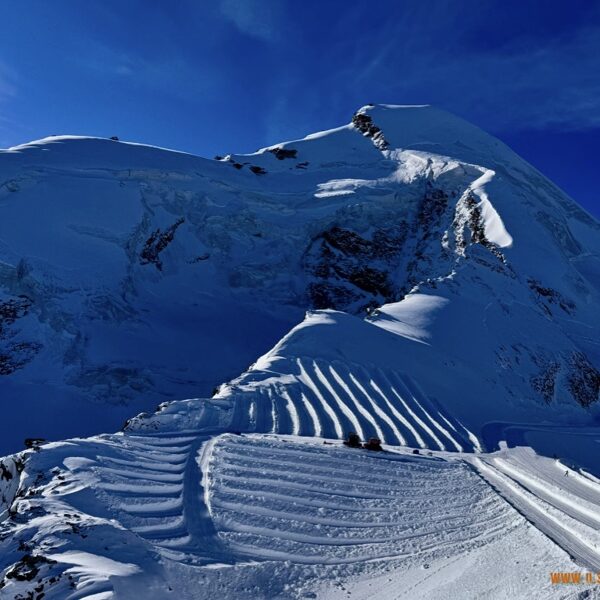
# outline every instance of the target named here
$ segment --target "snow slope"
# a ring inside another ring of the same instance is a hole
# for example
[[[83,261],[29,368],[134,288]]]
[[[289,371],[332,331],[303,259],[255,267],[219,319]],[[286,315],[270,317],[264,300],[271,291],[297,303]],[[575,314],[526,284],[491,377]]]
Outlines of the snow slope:
[[[215,386],[234,377],[268,349],[310,308],[339,310],[361,317],[372,311],[370,323],[431,348],[396,342],[402,353],[389,367],[414,377],[411,356],[440,373],[425,394],[463,413],[483,404],[476,426],[490,418],[487,409],[495,406],[493,420],[518,406],[571,420],[590,420],[576,405],[590,406],[598,396],[599,224],[500,142],[457,118],[430,107],[380,106],[359,109],[351,124],[246,155],[233,155],[213,161],[162,149],[102,139],[70,136],[49,138],[0,152],[0,397],[11,406],[11,426],[2,437],[1,453],[18,450],[25,437],[59,438],[116,428],[126,417],[169,399],[209,395]]]
[[[22,437],[85,435],[113,427],[122,416],[147,411],[129,419],[121,432],[46,444],[2,460],[0,474],[0,597],[35,594],[59,598],[175,597],[358,598],[565,597],[565,587],[550,584],[550,571],[600,571],[597,402],[600,383],[598,340],[600,225],[503,144],[461,120],[433,108],[380,105],[360,108],[349,125],[243,155],[230,155],[211,161],[160,149],[91,138],[48,138],[0,154],[0,241],[0,394],[12,421],[2,434],[5,452],[19,448]],[[385,442],[387,453],[348,449],[338,441],[350,431]],[[593,597],[594,589],[583,582],[576,591]],[[13,224],[27,223],[31,237]]]
[[[599,509],[600,485],[577,474],[557,479],[553,489],[568,499],[569,510],[557,517],[548,508],[545,494],[528,493],[529,511],[521,511],[516,491],[487,483],[491,463],[519,464],[520,476],[536,477],[545,491],[553,468],[550,460],[513,450],[473,459],[470,454],[435,452],[415,456],[410,449],[391,447],[383,454],[346,448],[338,442],[288,436],[215,434],[215,414],[212,426],[193,432],[159,430],[152,434],[133,432],[50,444],[28,457],[10,518],[0,525],[0,553],[4,577],[0,591],[2,599],[43,593],[45,598],[131,598],[143,591],[146,598],[208,598],[218,594],[225,598],[326,598],[357,597],[489,598],[564,597],[564,588],[550,584],[549,571],[597,570],[600,552],[592,546],[599,532],[591,511]],[[533,527],[520,512],[535,522],[549,538]],[[550,540],[558,541],[576,561]],[[568,530],[561,518],[569,514]]]

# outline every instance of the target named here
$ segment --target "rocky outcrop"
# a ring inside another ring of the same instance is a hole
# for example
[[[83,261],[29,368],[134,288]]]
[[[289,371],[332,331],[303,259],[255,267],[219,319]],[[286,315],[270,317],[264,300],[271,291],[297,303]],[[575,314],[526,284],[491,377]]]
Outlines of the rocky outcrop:
[[[173,240],[177,229],[186,220],[182,217],[165,230],[156,229],[146,241],[140,255],[140,264],[144,265],[149,264],[154,264],[159,271],[162,271],[163,266],[160,255]]]
[[[407,224],[401,221],[400,225],[376,229],[368,239],[349,229],[334,225],[323,232],[313,240],[304,258],[305,269],[316,279],[308,286],[308,295],[313,308],[332,308],[354,312],[361,312],[370,307],[393,301],[397,294],[397,288],[390,276],[390,272],[396,268],[408,229]]]
[[[427,183],[423,193],[417,201],[407,202],[406,218],[395,225],[388,225],[382,217],[381,223],[373,225],[368,236],[359,234],[348,226],[335,225],[325,230],[313,240],[304,258],[305,269],[316,279],[308,286],[309,297],[313,308],[331,308],[360,313],[385,303],[399,301],[417,285],[429,281],[433,286],[435,278],[445,276],[450,273],[455,262],[465,251],[453,252],[444,241],[448,218],[452,218],[451,193]],[[470,241],[465,239],[463,250]]]
[[[24,467],[24,460],[18,455],[10,456],[0,459],[0,523],[9,515],[12,504],[17,494],[20,484],[20,475]]]
[[[364,113],[358,112],[353,115],[352,120],[353,126],[365,136],[370,138],[378,149],[382,151],[388,149],[389,145],[388,141],[385,138],[381,129],[373,123],[372,117]]]
[[[548,287],[542,286],[540,282],[532,278],[528,278],[527,282],[535,297],[537,303],[548,315],[552,315],[551,307],[556,306],[563,310],[567,314],[572,315],[574,312],[576,307],[574,302],[566,298],[556,290]]]
[[[8,334],[8,328],[17,320],[28,314],[32,304],[31,300],[25,296],[20,296],[16,298],[11,298],[3,302],[0,302],[0,339]]]
[[[86,389],[92,398],[112,398],[114,402],[121,402],[133,399],[140,394],[151,390],[153,386],[153,380],[149,370],[124,366],[104,365],[82,365],[67,381],[71,385]]]
[[[14,342],[8,343],[0,353],[0,376],[5,375],[9,375],[22,368],[30,362],[41,349],[42,345],[36,342],[31,342],[23,341],[21,342]]]
[[[295,159],[297,156],[297,150],[288,148],[277,147],[267,150],[271,153],[279,160],[290,159]]]
[[[26,296],[22,295],[15,298],[10,298],[0,303],[0,376],[9,375],[22,368],[29,363],[42,348],[41,344],[32,340],[20,339],[19,330],[14,327],[15,323],[28,315],[32,306],[32,301]]]
[[[463,254],[468,244],[477,244],[487,249],[500,261],[504,264],[507,261],[498,246],[490,241],[486,235],[484,223],[480,206],[472,194],[468,194],[463,198],[461,198],[457,204],[456,214],[453,225],[457,247]]]
[[[531,386],[534,391],[541,396],[546,403],[551,403],[555,396],[556,382],[556,378],[560,368],[560,364],[556,362],[550,362],[549,364],[543,365],[540,372],[531,378]]]
[[[454,260],[441,242],[444,238],[444,217],[449,207],[449,194],[443,190],[429,186],[419,202],[415,219],[411,229],[411,240],[413,241],[412,254],[406,266],[406,280],[402,288],[402,295],[404,295],[421,282],[434,277],[444,275],[450,271],[450,265]],[[437,262],[437,270],[433,265]]]
[[[600,391],[600,373],[582,352],[574,351],[569,358],[569,372],[567,376],[567,386],[574,400],[583,407],[587,407],[598,400],[598,396]]]

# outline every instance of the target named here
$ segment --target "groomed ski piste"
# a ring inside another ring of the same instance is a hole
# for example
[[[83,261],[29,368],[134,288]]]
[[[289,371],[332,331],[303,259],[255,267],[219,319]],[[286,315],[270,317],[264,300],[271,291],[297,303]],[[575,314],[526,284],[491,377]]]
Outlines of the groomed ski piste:
[[[3,459],[3,479],[19,486],[5,486],[5,501],[10,501],[10,519],[3,523],[0,552],[6,568],[0,598],[103,599],[136,597],[142,590],[146,598],[330,598],[566,598],[571,590],[551,582],[550,572],[600,572],[600,480],[520,446],[486,454],[471,434],[422,397],[417,400],[403,375],[298,360],[299,389],[277,396],[268,382],[242,415],[240,396],[177,402],[164,406],[157,414],[133,419],[125,432],[47,444],[29,454],[24,471],[11,459]],[[364,436],[376,432],[393,443],[380,452],[345,447],[337,435],[330,438],[317,434],[359,424]],[[285,433],[259,433],[234,431],[244,424],[251,430],[281,429]],[[575,592],[595,594],[595,587],[581,583]],[[311,401],[316,408],[302,411]]]
[[[596,598],[600,589],[584,575],[600,572],[600,482],[597,357],[600,249],[597,223],[503,144],[456,118],[431,108],[381,105],[360,108],[352,124],[257,152],[210,161],[153,148],[85,138],[52,138],[6,151],[7,181],[0,188],[5,215],[34,215],[44,193],[59,189],[51,216],[57,222],[31,241],[11,226],[3,234],[0,281],[6,294],[4,331],[5,393],[24,400],[14,408],[15,432],[6,418],[6,447],[15,448],[25,425],[55,434],[79,427],[95,433],[114,418],[111,394],[142,409],[166,390],[206,389],[223,380],[211,397],[162,402],[156,410],[130,418],[120,432],[36,444],[0,460],[0,598],[14,600],[205,599],[462,599]],[[384,452],[344,446],[348,433],[381,440]],[[339,307],[307,311],[307,293]],[[580,574],[580,582],[553,583],[552,574]],[[54,397],[64,397],[65,422],[55,416]],[[98,401],[91,409],[79,401],[88,394]],[[46,247],[55,247],[57,256],[42,260]],[[90,193],[95,211],[79,202]],[[125,340],[121,357],[108,352]],[[89,256],[76,251],[90,238]],[[82,213],[72,222],[72,206]]]
[[[405,374],[336,361],[334,363],[303,357],[279,362],[277,367],[296,373],[296,381],[286,383],[266,381],[256,387],[256,399],[250,393],[234,394],[234,412],[231,428],[242,431],[259,431],[341,439],[348,431],[354,431],[364,440],[377,436],[383,443],[441,450],[469,451],[481,449],[476,437],[448,414],[444,414],[441,406],[435,406],[418,390],[418,386]]]

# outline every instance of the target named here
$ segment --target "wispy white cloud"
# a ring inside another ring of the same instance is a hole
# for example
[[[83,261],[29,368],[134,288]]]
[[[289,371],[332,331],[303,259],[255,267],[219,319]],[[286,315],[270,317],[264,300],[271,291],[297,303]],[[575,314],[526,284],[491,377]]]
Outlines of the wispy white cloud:
[[[3,105],[17,96],[17,87],[15,73],[0,61],[0,105]],[[3,111],[0,115],[0,148],[8,147],[10,144],[10,135],[12,131],[19,128],[19,126],[9,112],[3,109]]]
[[[97,44],[89,49],[88,55],[77,60],[82,67],[105,77],[115,78],[123,83],[180,98],[190,98],[201,94],[204,99],[215,94],[224,75],[213,65],[207,62],[190,60],[181,54],[174,53],[151,59],[138,53],[127,52],[100,44]]]
[[[471,114],[492,122],[496,128],[544,129],[549,128],[574,130],[600,127],[600,65],[600,28],[586,28],[569,37],[556,38],[542,45],[533,40],[525,40],[488,52],[450,54],[446,57],[426,56],[416,60],[416,68],[402,74],[398,86],[390,85],[387,89],[391,92],[398,88],[412,96],[422,92],[424,101],[444,104],[467,115]],[[383,69],[389,74],[389,65]]]
[[[0,101],[6,100],[15,97],[17,93],[16,76],[7,66],[0,62]]]
[[[282,16],[279,4],[265,0],[219,0],[219,7],[221,15],[242,33],[266,42],[275,42],[281,39],[280,31]]]
[[[323,75],[308,87],[303,77],[295,77],[299,83],[286,92],[297,100],[289,108],[313,104],[319,98],[322,110],[334,113],[351,110],[367,102],[412,103],[429,103],[445,108],[497,133],[515,130],[581,130],[600,128],[600,26],[591,23],[569,30],[561,35],[532,36],[526,33],[487,45],[481,42],[486,31],[476,14],[457,16],[455,4],[439,2],[434,19],[426,8],[408,2],[395,19],[383,20],[377,30],[366,27],[347,40],[334,29],[331,37],[336,41],[323,58]],[[357,31],[356,25],[366,16],[363,8],[347,13],[337,27]],[[280,104],[274,113],[281,119],[283,110]]]

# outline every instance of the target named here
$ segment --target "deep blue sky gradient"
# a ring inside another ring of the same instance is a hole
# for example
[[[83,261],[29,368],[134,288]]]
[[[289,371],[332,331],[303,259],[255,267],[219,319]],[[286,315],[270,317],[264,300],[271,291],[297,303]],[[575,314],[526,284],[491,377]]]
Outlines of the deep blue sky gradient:
[[[589,0],[453,0],[317,0],[176,0],[105,0],[99,2],[72,0],[0,0],[2,31],[0,38],[0,148],[53,134],[69,133],[109,136],[174,148],[209,157],[219,153],[252,151],[263,146],[348,122],[354,110],[365,103],[429,103],[450,110],[501,138],[600,218],[600,194],[597,187],[600,133],[600,3]]]

